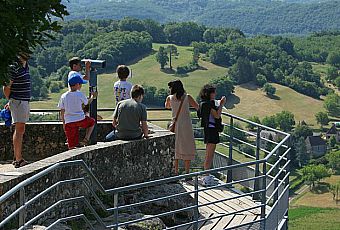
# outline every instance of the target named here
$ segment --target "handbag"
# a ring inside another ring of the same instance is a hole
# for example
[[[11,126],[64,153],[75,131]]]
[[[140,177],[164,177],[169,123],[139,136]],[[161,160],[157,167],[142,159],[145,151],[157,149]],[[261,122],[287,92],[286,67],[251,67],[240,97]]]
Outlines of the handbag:
[[[222,118],[215,118],[215,124],[214,122],[215,128],[218,132],[223,132],[224,128],[224,125],[222,123]]]
[[[175,133],[175,129],[176,123],[177,120],[183,104],[184,100],[185,99],[181,99],[181,102],[175,118],[169,125],[168,123],[168,130],[171,132]]]

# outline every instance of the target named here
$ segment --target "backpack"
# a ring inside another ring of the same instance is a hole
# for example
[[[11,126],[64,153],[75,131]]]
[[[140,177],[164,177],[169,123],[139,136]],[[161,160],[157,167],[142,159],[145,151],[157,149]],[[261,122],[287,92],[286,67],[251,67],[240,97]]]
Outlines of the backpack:
[[[202,108],[204,103],[208,103],[205,101],[204,101],[199,104],[199,109],[197,111],[197,116],[200,120],[201,118],[201,127],[208,127],[210,123],[211,124],[214,125],[216,130],[219,132],[222,132],[224,128],[223,124],[222,123],[222,119],[220,118],[215,118],[215,123],[209,122],[209,118],[208,114],[203,114]]]

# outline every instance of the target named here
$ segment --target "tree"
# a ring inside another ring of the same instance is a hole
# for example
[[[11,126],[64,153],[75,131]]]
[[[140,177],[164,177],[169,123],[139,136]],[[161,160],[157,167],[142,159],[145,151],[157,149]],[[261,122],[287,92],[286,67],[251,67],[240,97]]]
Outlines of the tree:
[[[270,84],[269,83],[265,83],[263,89],[266,93],[268,96],[273,96],[276,92],[276,88]]]
[[[340,89],[340,76],[339,76],[334,80],[334,84]]]
[[[216,89],[216,98],[221,98],[222,96],[226,96],[226,97],[232,94],[233,93],[235,88],[233,83],[231,79],[227,77],[219,77],[219,78],[211,80],[209,83],[215,85]]]
[[[333,52],[329,53],[326,61],[327,63],[333,66],[340,67],[340,53],[338,52]]]
[[[334,93],[332,93],[327,96],[324,101],[324,107],[328,112],[331,116],[340,116],[340,96]]]
[[[239,148],[240,150],[241,151],[245,153],[250,155],[255,156],[255,149],[252,147],[246,144],[241,144]]]
[[[335,80],[338,76],[338,71],[336,67],[332,66],[331,66],[327,69],[326,76],[326,80],[331,81]]]
[[[164,70],[164,67],[167,63],[169,59],[166,52],[164,47],[162,46],[160,46],[159,49],[158,53],[157,53],[156,58],[157,62],[159,62],[162,70],[163,68]]]
[[[333,200],[337,201],[339,200],[340,188],[340,182],[338,182],[335,184],[330,185],[330,190],[333,196]]]
[[[163,28],[164,27],[157,22],[153,20],[149,19],[145,19],[144,21],[143,19],[143,24],[145,28],[146,31],[152,36],[153,40],[153,42],[161,43],[165,43],[166,41],[166,37]]]
[[[263,87],[267,82],[267,81],[266,77],[262,74],[257,74],[256,77],[256,83],[259,87]]]
[[[173,22],[166,24],[164,28],[164,32],[167,37],[167,38],[170,43],[174,43],[180,45],[189,45],[191,42],[196,41],[202,41],[203,39],[203,34],[205,30],[205,27],[194,22]]]
[[[339,171],[340,169],[340,150],[336,151],[333,151],[329,153],[326,155],[326,159],[327,159],[329,163],[328,163],[331,168],[336,171]]]
[[[295,149],[296,156],[296,160],[299,166],[300,167],[301,167],[307,164],[310,159],[310,155],[307,152],[306,144],[305,139],[304,137],[300,137],[294,145]]]
[[[145,27],[142,21],[135,18],[128,17],[124,17],[123,19],[119,21],[118,25],[120,30],[123,31],[139,31],[137,32],[145,31]]]
[[[310,185],[310,188],[313,189],[316,181],[320,181],[322,179],[330,176],[331,175],[329,171],[324,165],[320,164],[321,165],[308,165],[302,168],[300,171],[302,175],[302,179],[304,180],[306,184]]]
[[[239,84],[245,83],[250,81],[254,80],[255,76],[254,75],[252,66],[248,58],[243,57],[239,57],[237,60],[237,61],[231,68],[229,72],[230,77],[236,82]]]
[[[261,124],[261,122],[258,116],[253,116],[247,119],[258,124]],[[246,125],[246,129],[247,128],[250,130],[254,129],[256,126],[249,123]]]
[[[208,52],[208,57],[209,55],[210,60],[213,64],[225,66],[229,66],[230,64],[230,56],[228,52],[229,51],[226,46],[220,43],[214,43],[210,48]]]
[[[54,37],[52,32],[60,31],[61,27],[56,19],[57,18],[63,19],[64,16],[68,15],[65,5],[63,5],[61,0],[54,0],[46,1],[42,0],[32,1],[26,1],[13,0],[9,1],[2,1],[0,11],[0,45],[1,49],[0,56],[0,84],[8,79],[8,67],[13,61],[18,53],[22,51],[24,52],[31,53],[31,50],[42,44],[49,39]]]
[[[198,66],[198,63],[200,56],[199,50],[196,48],[195,49],[194,47],[193,52],[192,64]]]
[[[298,124],[295,128],[293,134],[293,138],[296,139],[300,139],[298,138],[303,137],[305,140],[308,136],[312,136],[313,135],[313,131],[308,125],[304,125]]]
[[[277,82],[282,83],[284,79],[284,75],[282,71],[283,70],[277,69],[273,72],[274,81],[275,80]]]
[[[166,49],[166,52],[169,53],[169,66],[171,70],[172,68],[172,56],[177,56],[178,54],[177,47],[173,45],[168,45]]]
[[[326,125],[329,123],[329,118],[327,113],[325,112],[319,111],[321,112],[316,113],[315,116],[317,123],[321,125],[321,126]]]
[[[31,81],[32,83],[31,92],[33,99],[42,99],[47,98],[48,94],[48,90],[40,74],[38,69],[33,67],[31,67],[30,70]]]
[[[335,136],[331,136],[328,142],[329,142],[329,146],[332,148],[334,148],[336,144],[337,141],[336,140]]]
[[[276,116],[274,115],[270,116],[267,116],[263,118],[262,123],[264,125],[272,128],[276,128],[278,126],[276,118]]]
[[[294,114],[288,111],[283,111],[279,113],[277,113],[275,118],[278,125],[280,129],[286,132],[289,131],[291,131],[294,125],[295,125]]]

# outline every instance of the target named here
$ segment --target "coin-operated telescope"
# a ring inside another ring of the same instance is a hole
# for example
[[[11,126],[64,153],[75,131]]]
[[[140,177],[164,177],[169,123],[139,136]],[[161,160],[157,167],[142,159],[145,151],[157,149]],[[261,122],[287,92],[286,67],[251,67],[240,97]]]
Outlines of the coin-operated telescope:
[[[82,62],[83,67],[87,61],[91,61],[91,66],[89,84],[89,89],[90,97],[92,92],[98,92],[97,83],[97,69],[102,69],[106,67],[106,61],[104,60],[83,59]],[[95,126],[90,139],[91,144],[96,144],[97,142],[97,98],[94,98],[94,99],[90,105],[90,110],[89,108],[90,116],[90,117],[94,118],[96,122],[95,121]]]

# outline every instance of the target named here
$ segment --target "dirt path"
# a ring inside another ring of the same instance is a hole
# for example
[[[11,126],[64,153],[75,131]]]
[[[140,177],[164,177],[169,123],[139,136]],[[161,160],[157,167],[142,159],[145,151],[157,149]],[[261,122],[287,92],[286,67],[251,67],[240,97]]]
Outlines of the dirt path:
[[[290,196],[289,199],[289,203],[290,203],[294,200],[301,194],[305,192],[309,189],[309,186],[307,185],[303,185],[302,187],[297,190],[294,194],[295,195]]]

